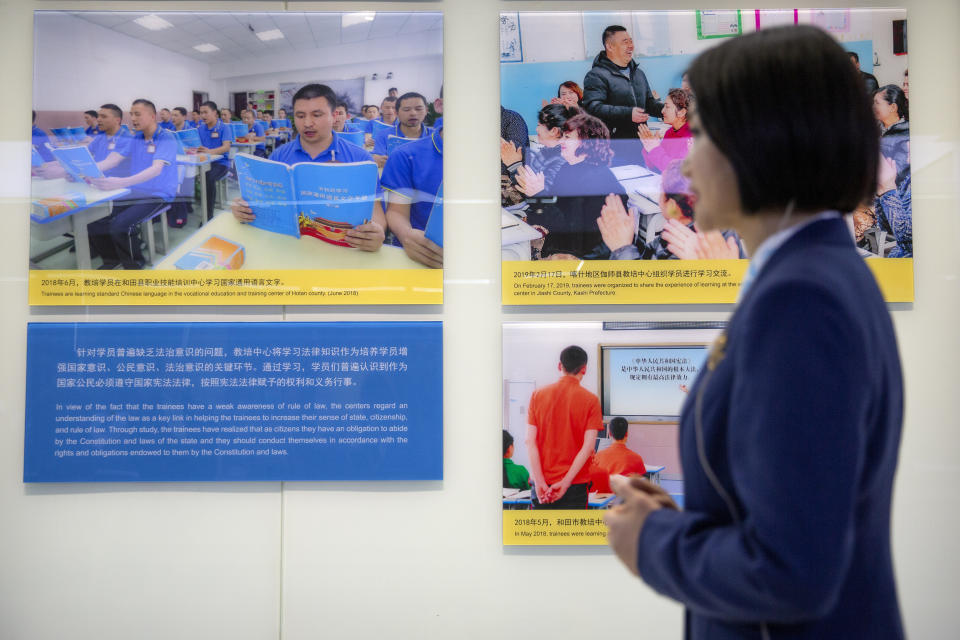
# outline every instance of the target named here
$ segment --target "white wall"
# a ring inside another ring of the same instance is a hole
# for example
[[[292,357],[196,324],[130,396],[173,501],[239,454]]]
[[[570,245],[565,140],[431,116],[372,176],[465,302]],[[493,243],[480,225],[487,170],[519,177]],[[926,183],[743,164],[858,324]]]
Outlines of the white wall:
[[[38,17],[34,48],[34,107],[40,111],[97,109],[102,103],[113,102],[126,112],[135,98],[149,98],[158,108],[183,106],[189,109],[192,102],[192,91],[207,91],[214,101],[226,101],[223,82],[211,79],[209,65],[63,13],[40,13]],[[21,57],[29,66],[29,56],[21,53]]]
[[[445,135],[447,204],[445,302],[442,309],[280,307],[114,308],[29,309],[27,301],[28,114],[31,104],[32,8],[65,6],[54,1],[0,0],[0,60],[4,60],[5,117],[0,119],[0,214],[5,223],[0,253],[0,525],[0,637],[5,640],[223,638],[235,640],[302,640],[318,638],[682,638],[682,609],[634,579],[605,549],[504,550],[501,544],[500,470],[490,462],[499,456],[502,384],[502,321],[697,320],[725,319],[729,306],[628,306],[501,309],[500,300],[498,149],[498,0],[429,2],[445,14]],[[25,329],[27,321],[254,320],[444,320],[444,480],[440,483],[189,483],[26,486],[22,483]],[[960,7],[954,0],[905,0],[911,24],[912,141],[914,190],[916,303],[892,306],[906,382],[906,412],[893,509],[893,553],[908,638],[955,638],[957,579],[960,574],[960,442],[957,407],[960,300],[960,120],[951,114],[959,103]],[[597,585],[603,595],[558,607],[557,592],[581,590],[584,584]],[[98,9],[143,9],[143,3],[92,1],[83,6]],[[236,8],[232,3],[176,2],[176,8]],[[281,2],[244,2],[242,10],[281,10]],[[330,9],[330,4],[289,2],[291,9]],[[545,2],[510,2],[512,9],[543,9]],[[425,3],[395,3],[390,9],[423,10]],[[893,4],[894,0],[856,0],[857,5]],[[628,8],[636,2],[610,0],[603,5]],[[759,6],[782,6],[782,0],[759,0]],[[694,8],[676,0],[660,8]]]
[[[364,104],[380,104],[390,87],[397,87],[400,93],[415,91],[423,94],[429,102],[438,96],[443,77],[443,61],[440,55],[426,57],[374,62],[362,62],[332,66],[279,71],[254,75],[244,75],[228,77],[224,81],[228,93],[266,89],[277,89],[280,83],[345,79],[365,76],[364,93]],[[378,81],[369,80],[372,72],[378,73]],[[394,72],[390,80],[383,79],[387,71]]]

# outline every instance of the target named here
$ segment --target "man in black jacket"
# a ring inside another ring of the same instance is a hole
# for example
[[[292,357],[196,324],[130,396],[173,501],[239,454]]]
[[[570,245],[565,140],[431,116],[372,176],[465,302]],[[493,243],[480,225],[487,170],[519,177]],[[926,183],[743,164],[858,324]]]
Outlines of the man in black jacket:
[[[583,105],[587,112],[601,119],[608,127],[612,138],[638,140],[637,126],[646,121],[650,115],[661,117],[663,103],[655,98],[644,73],[633,59],[633,40],[623,26],[611,25],[603,31],[604,51],[599,53],[594,60],[592,68],[584,77]]]

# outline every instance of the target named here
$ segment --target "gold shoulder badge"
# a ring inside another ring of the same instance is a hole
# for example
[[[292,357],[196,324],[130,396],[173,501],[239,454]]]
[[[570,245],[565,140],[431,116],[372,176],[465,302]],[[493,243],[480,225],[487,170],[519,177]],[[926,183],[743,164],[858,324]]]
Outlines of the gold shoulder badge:
[[[726,330],[719,335],[717,337],[711,345],[708,356],[708,363],[707,361],[708,370],[713,371],[723,359],[725,355],[727,339]]]

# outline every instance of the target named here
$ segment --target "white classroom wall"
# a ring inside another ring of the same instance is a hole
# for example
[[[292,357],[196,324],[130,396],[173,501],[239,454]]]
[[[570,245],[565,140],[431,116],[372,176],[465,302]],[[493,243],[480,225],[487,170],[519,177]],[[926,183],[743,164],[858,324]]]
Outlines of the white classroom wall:
[[[572,638],[682,638],[683,609],[637,581],[603,548],[504,549],[502,545],[499,455],[503,392],[501,335],[503,321],[724,320],[732,309],[725,305],[501,308],[498,214],[498,11],[555,9],[556,3],[494,0],[377,3],[378,9],[444,11],[446,258],[443,308],[202,307],[29,308],[27,299],[29,178],[27,114],[32,102],[33,9],[74,9],[79,4],[58,0],[0,0],[0,57],[4,62],[5,116],[0,122],[0,296],[0,514],[0,638],[7,640],[229,639],[234,640]],[[26,485],[22,482],[25,402],[26,323],[58,321],[315,321],[321,320],[444,320],[444,481],[429,483],[130,483]],[[891,305],[906,381],[905,419],[892,514],[893,554],[907,636],[916,639],[956,637],[957,578],[960,574],[960,440],[957,406],[960,300],[960,122],[952,113],[959,102],[960,6],[955,0],[904,0],[910,20],[911,114],[916,303]],[[169,9],[270,11],[357,10],[356,2],[183,2],[162,2]],[[557,594],[588,584],[603,590],[596,603],[560,604]],[[145,2],[88,0],[83,9],[144,10]],[[636,0],[606,0],[594,4],[618,11],[636,7]],[[673,1],[651,7],[694,9],[695,3]],[[857,6],[902,4],[891,0],[855,0]],[[780,0],[758,0],[758,6],[781,6]],[[102,50],[103,43],[89,42],[86,50]],[[880,82],[896,80],[884,71]]]
[[[443,75],[443,58],[438,55],[385,62],[361,62],[334,66],[280,71],[255,75],[242,75],[226,78],[225,82],[228,93],[262,90],[276,90],[280,83],[347,79],[365,77],[364,90],[364,103],[379,105],[390,87],[397,87],[400,93],[415,91],[423,94],[429,102],[438,96]],[[376,71],[381,79],[387,71],[394,72],[391,80],[379,79],[375,81],[370,80],[370,74]]]
[[[207,91],[211,100],[222,102],[227,98],[223,81],[211,79],[209,65],[68,14],[51,12],[39,14],[43,26],[37,30],[33,49],[36,62],[34,66],[34,108],[39,111],[56,111],[97,109],[101,104],[112,102],[126,111],[135,98],[148,98],[159,108],[181,106],[190,109],[193,91]]]
[[[526,20],[520,15],[520,23],[524,63],[569,61],[591,59],[601,50],[601,30],[608,24],[620,24],[627,28],[634,40],[636,58],[647,56],[694,54],[716,45],[717,40],[697,40],[695,11],[678,11],[666,13],[659,11],[614,11],[605,13],[603,19],[585,18],[579,11],[557,12]],[[841,42],[873,40],[874,51],[880,64],[874,72],[881,84],[900,84],[906,63],[906,56],[895,56],[892,51],[892,21],[905,18],[907,12],[901,9],[855,10],[850,11],[850,31],[832,34]],[[748,33],[756,30],[755,10],[743,10],[741,15],[743,32]],[[811,23],[813,11],[800,9],[798,13],[798,23]]]

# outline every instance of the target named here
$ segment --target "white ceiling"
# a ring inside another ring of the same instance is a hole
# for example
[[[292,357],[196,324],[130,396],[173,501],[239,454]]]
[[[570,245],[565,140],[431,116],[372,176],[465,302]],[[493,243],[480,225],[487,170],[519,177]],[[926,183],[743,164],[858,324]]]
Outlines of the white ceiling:
[[[355,14],[327,13],[265,13],[153,12],[174,26],[160,31],[151,31],[133,21],[152,12],[78,12],[69,14],[171,51],[208,63],[235,62],[267,55],[307,51],[330,46],[432,31],[442,30],[442,13],[426,13],[368,12],[374,19],[358,21],[346,27],[342,26],[344,15],[350,23]],[[285,38],[263,42],[253,33],[279,29]],[[210,43],[220,47],[219,51],[204,54],[192,48],[201,43]]]

